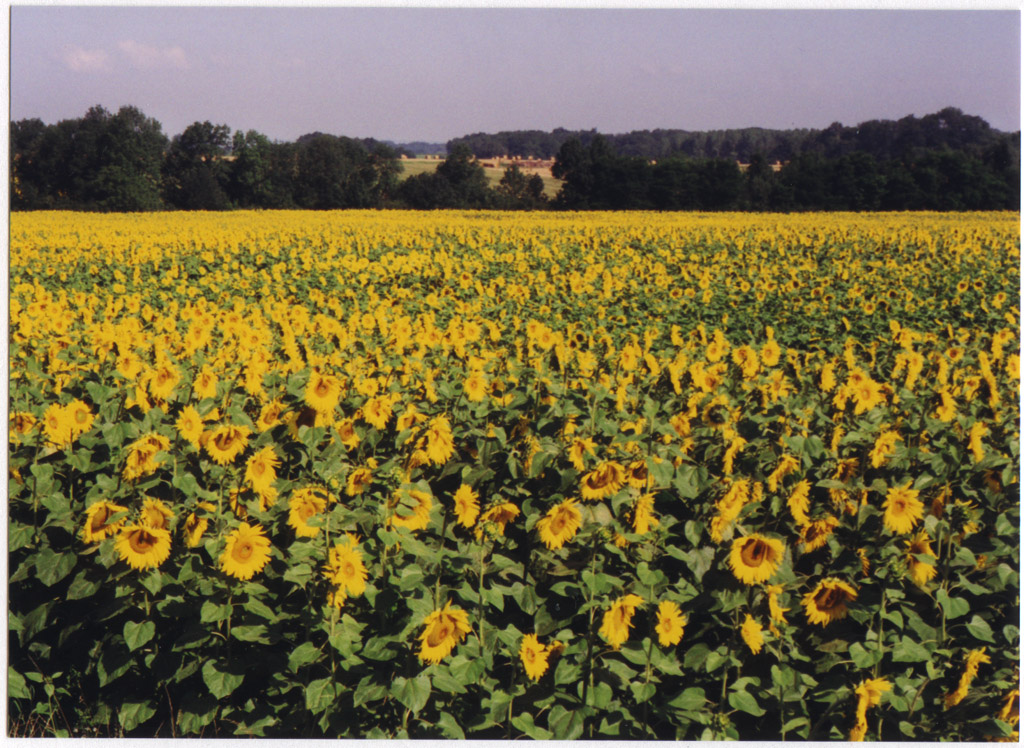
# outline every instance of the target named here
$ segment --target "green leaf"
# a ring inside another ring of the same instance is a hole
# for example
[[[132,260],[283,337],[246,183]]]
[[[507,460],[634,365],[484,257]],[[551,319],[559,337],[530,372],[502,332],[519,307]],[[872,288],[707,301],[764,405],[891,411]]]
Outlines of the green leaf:
[[[156,709],[148,702],[126,702],[121,707],[118,713],[118,719],[122,727],[126,732],[134,729],[148,720],[156,713]]]
[[[745,691],[734,691],[729,694],[728,699],[729,704],[735,709],[751,714],[753,716],[758,717],[765,714],[765,710],[759,706],[754,696]]]
[[[856,642],[849,646],[848,653],[855,666],[859,669],[866,669],[871,667],[881,660],[882,656],[882,652],[873,645],[870,649],[864,647],[860,642]]]
[[[87,570],[82,570],[70,584],[66,594],[67,599],[71,600],[82,599],[93,596],[101,586],[100,580],[92,581],[87,578]]]
[[[77,560],[77,555],[73,553],[56,554],[50,548],[44,548],[35,556],[36,577],[44,584],[49,587],[66,577],[75,567]]]
[[[140,623],[136,623],[129,621],[124,623],[123,632],[124,639],[130,651],[134,651],[151,640],[155,634],[156,627],[154,621],[147,621]]]
[[[575,740],[583,734],[584,720],[583,712],[577,710],[569,711],[560,705],[556,705],[550,710],[548,721],[548,728],[557,740]]]
[[[31,695],[24,677],[13,668],[9,666],[8,671],[8,675],[7,692],[8,698],[13,698],[30,699]]]
[[[948,621],[967,614],[970,610],[970,605],[966,599],[955,597],[950,597],[946,591],[940,588],[936,593],[936,599],[944,611]]]
[[[641,683],[635,682],[630,684],[630,688],[637,703],[643,703],[650,699],[656,692],[656,686],[652,683]]]
[[[270,643],[267,634],[267,627],[263,625],[251,625],[249,626],[235,626],[231,628],[231,636],[240,641],[247,642],[255,642]]]
[[[289,667],[293,672],[297,672],[300,667],[313,663],[320,657],[320,650],[311,642],[305,642],[293,650],[289,656],[288,661]]]
[[[686,711],[699,711],[703,709],[706,702],[706,696],[703,688],[695,687],[690,687],[681,692],[668,702],[668,706]]]
[[[450,713],[442,711],[438,715],[437,726],[441,729],[442,733],[446,738],[458,740],[465,740],[465,734],[455,718]]]
[[[545,740],[549,739],[554,735],[549,731],[534,724],[533,714],[527,712],[523,712],[511,719],[512,726],[519,730],[531,739],[540,740]]]
[[[893,647],[892,654],[892,660],[895,662],[924,662],[931,659],[931,655],[925,648],[915,641],[906,637],[902,637],[898,643]]]
[[[969,633],[975,638],[987,642],[995,644],[992,630],[988,622],[984,620],[981,616],[976,614],[966,626]]]
[[[338,691],[338,685],[333,678],[329,677],[310,682],[304,689],[306,708],[315,715],[324,711],[335,701]]]
[[[221,669],[215,661],[209,660],[203,665],[202,674],[204,682],[212,695],[219,700],[231,694],[243,682],[243,675],[231,673]]]
[[[412,678],[396,677],[391,686],[391,693],[394,697],[414,714],[418,713],[426,704],[431,692],[431,682],[429,676],[423,673]]]
[[[204,623],[217,622],[227,619],[231,613],[231,607],[226,604],[217,604],[207,600],[203,602],[200,611],[200,622]]]

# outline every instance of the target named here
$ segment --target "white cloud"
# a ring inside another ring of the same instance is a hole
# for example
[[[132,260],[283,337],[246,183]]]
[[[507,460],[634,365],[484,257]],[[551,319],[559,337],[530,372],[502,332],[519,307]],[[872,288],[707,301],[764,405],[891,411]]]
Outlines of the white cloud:
[[[179,46],[159,47],[151,46],[128,40],[119,43],[118,47],[124,55],[126,55],[133,66],[144,69],[163,68],[169,68],[184,69],[188,67],[186,55],[183,49]]]
[[[85,49],[76,45],[66,45],[63,51],[63,58],[66,65],[70,70],[77,72],[99,72],[109,70],[109,57],[106,51],[101,49],[91,50]]]

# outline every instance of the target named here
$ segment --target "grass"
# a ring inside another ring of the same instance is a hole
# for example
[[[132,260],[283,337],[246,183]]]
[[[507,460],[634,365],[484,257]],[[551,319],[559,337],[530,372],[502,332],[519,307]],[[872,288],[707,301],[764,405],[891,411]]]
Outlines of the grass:
[[[400,162],[404,168],[399,177],[400,181],[417,174],[433,172],[442,161],[442,159],[430,159],[416,158],[414,159],[402,159]],[[522,169],[527,174],[539,173],[544,183],[544,193],[549,199],[553,199],[557,194],[563,182],[551,176],[549,169]],[[505,166],[499,167],[483,167],[490,187],[497,187],[505,172]]]

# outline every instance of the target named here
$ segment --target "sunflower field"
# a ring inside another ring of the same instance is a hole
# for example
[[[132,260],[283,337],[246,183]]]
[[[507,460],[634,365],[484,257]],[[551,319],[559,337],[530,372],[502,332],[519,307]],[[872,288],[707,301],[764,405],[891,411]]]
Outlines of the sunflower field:
[[[241,212],[226,214],[103,215],[43,213],[11,214],[9,306],[8,595],[8,735],[215,737],[1017,740],[1019,690],[1019,213],[778,215],[613,213]]]

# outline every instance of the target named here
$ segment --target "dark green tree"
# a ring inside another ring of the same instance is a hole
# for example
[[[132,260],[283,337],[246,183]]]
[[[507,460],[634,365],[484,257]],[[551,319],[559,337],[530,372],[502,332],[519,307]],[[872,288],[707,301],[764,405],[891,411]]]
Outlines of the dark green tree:
[[[189,210],[224,210],[232,207],[226,191],[229,179],[227,156],[230,148],[230,128],[226,125],[214,125],[207,121],[194,123],[179,135],[173,138],[163,168],[165,200],[173,206]]]

